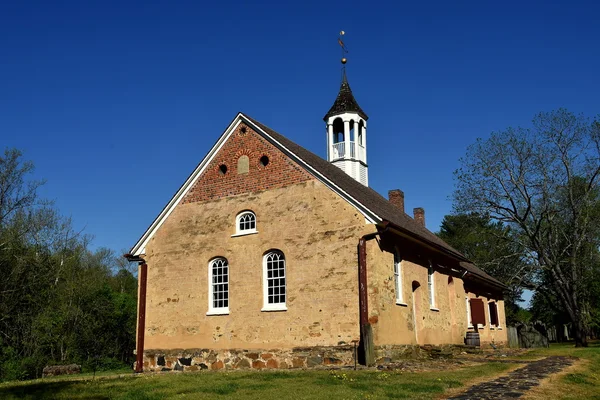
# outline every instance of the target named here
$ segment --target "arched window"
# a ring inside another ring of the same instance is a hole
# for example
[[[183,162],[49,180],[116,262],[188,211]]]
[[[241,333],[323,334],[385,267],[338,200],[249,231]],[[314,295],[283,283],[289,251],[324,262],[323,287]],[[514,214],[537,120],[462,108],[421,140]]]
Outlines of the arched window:
[[[209,284],[209,309],[207,314],[210,315],[229,314],[229,268],[227,258],[219,257],[210,261],[208,270]]]
[[[243,211],[237,215],[236,220],[236,235],[243,235],[257,232],[256,227],[256,218],[255,214],[251,211]]]
[[[394,253],[394,276],[395,284],[396,300],[396,304],[402,305],[406,305],[404,302],[403,291],[402,266],[401,264],[402,260],[400,256],[398,249]]]
[[[345,141],[344,140],[344,124],[342,119],[340,118],[336,118],[333,123],[333,135],[334,133],[333,143],[337,143]]]
[[[273,250],[265,254],[263,261],[263,280],[264,304],[263,311],[287,310],[286,303],[286,266],[284,254],[278,250]]]
[[[364,126],[364,122],[365,121],[361,120],[358,125],[358,143],[360,146],[364,146],[363,140]]]

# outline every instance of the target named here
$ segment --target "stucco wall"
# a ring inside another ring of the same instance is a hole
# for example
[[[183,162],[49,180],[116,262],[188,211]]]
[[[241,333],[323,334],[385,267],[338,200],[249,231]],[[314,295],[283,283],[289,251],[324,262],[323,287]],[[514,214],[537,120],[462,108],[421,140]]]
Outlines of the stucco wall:
[[[369,229],[362,215],[318,181],[313,180],[283,188],[222,198],[217,200],[179,205],[147,245],[148,279],[145,349],[204,348],[228,349],[233,348],[288,348],[296,346],[324,346],[348,343],[359,338],[358,320],[357,243],[362,232]],[[273,248],[283,251],[286,257],[287,289],[287,311],[263,312],[263,254]],[[228,258],[230,271],[230,314],[222,316],[208,315],[208,262],[217,255]],[[235,216],[244,209],[251,209],[257,216],[257,234],[235,237]]]
[[[461,324],[466,328],[466,318],[461,312],[464,308],[457,309],[457,301],[464,293],[460,279],[453,278],[454,292],[451,299],[448,281],[448,276],[438,271],[434,272],[435,310],[431,309],[429,299],[427,260],[407,259],[403,257],[400,270],[402,285],[402,302],[397,304],[394,271],[394,255],[386,251],[382,251],[375,243],[370,250],[369,280],[371,309],[370,314],[374,329],[375,345],[402,344],[462,344]],[[413,284],[419,286],[413,293]],[[402,255],[402,246],[398,247]]]
[[[465,335],[468,330],[466,303],[466,296],[474,297],[479,294],[486,304],[486,320],[489,321],[488,299],[480,294],[466,292],[463,280],[449,268],[440,268],[438,264],[451,266],[449,261],[435,259],[435,255],[406,241],[398,239],[393,243],[368,242],[368,255],[369,319],[373,327],[375,346],[394,345],[426,345],[463,344]],[[402,302],[397,302],[395,284],[393,247],[399,251],[401,262]],[[498,343],[506,341],[506,333],[501,329],[489,329],[489,323],[480,330],[482,342],[488,342],[493,340]],[[434,260],[434,294],[435,304],[431,308],[428,281],[428,267],[430,258]],[[497,300],[500,325],[504,326],[504,303]]]

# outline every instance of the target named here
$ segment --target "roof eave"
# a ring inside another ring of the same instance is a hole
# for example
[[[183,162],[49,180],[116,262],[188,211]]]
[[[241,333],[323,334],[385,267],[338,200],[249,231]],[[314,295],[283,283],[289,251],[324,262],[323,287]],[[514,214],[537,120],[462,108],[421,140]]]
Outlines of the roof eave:
[[[383,222],[383,226],[392,228],[390,230],[399,232],[402,236],[415,241],[421,242],[436,251],[452,257],[458,261],[462,261],[471,263],[471,261],[459,253],[454,252],[446,248],[435,243],[389,221],[385,220]],[[465,267],[460,266],[465,272],[490,285],[503,290],[507,290],[508,286],[498,281],[490,279],[484,276],[479,275],[464,268]]]

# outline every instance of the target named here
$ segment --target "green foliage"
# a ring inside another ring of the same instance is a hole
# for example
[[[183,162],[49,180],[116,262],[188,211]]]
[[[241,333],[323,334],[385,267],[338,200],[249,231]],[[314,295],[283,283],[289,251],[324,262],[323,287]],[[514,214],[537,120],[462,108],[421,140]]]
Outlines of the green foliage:
[[[459,251],[490,275],[506,284],[509,288],[505,298],[505,308],[507,324],[511,325],[518,321],[517,315],[521,309],[517,303],[522,300],[523,284],[531,278],[524,273],[527,269],[527,262],[523,255],[525,251],[514,243],[512,237],[513,233],[510,228],[499,222],[495,222],[484,216],[472,213],[464,214],[446,215],[441,224],[440,231],[437,235]]]
[[[547,113],[541,113],[534,118],[532,128],[510,128],[500,132],[494,132],[486,139],[479,139],[467,149],[467,155],[461,159],[461,167],[456,171],[455,210],[460,213],[476,213],[487,216],[511,228],[513,232],[510,237],[516,246],[524,249],[523,259],[527,260],[528,271],[522,275],[530,277],[537,290],[546,295],[553,295],[569,317],[577,346],[586,346],[592,314],[594,293],[589,282],[598,276],[595,260],[600,242],[600,120],[573,114],[563,108]]]
[[[15,150],[7,150],[0,160],[0,336],[0,380],[39,378],[45,365],[75,363],[90,369],[102,369],[131,364],[135,338],[137,279],[125,268],[117,268],[118,262],[111,251],[104,249],[88,250],[89,237],[73,232],[69,220],[63,218],[48,203],[37,198],[36,190],[40,183],[28,179],[34,165],[20,160],[21,154]]]

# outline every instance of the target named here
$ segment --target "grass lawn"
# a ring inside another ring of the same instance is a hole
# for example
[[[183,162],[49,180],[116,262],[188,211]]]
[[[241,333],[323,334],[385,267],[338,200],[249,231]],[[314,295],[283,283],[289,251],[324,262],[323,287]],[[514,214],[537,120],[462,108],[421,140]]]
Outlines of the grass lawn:
[[[435,399],[456,393],[474,383],[491,379],[520,365],[490,362],[452,370],[414,373],[410,372],[365,370],[361,371],[249,371],[147,374],[136,376],[130,373],[107,375],[91,380],[91,376],[61,377],[23,382],[11,382],[0,384],[0,399],[135,399],[144,400],[172,398],[205,399],[331,399]],[[583,359],[568,371],[548,380],[547,384],[531,392],[530,400],[547,399],[600,398],[600,343],[586,349],[576,349],[569,345],[556,345],[548,349],[535,350],[519,357],[526,359],[538,358],[550,355],[574,355]],[[546,386],[552,389],[544,391]]]

